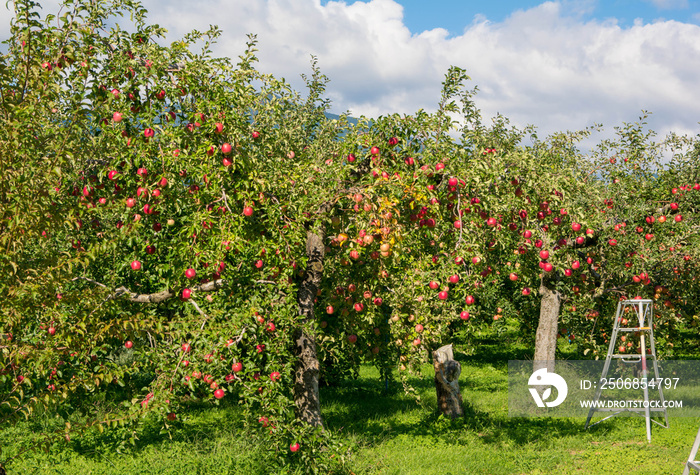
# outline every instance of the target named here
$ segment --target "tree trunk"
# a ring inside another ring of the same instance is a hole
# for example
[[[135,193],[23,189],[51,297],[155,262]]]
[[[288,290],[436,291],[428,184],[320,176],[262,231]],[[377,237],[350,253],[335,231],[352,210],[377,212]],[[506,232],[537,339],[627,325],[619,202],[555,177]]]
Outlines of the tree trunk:
[[[433,352],[433,362],[435,374],[435,382],[438,407],[444,415],[453,419],[463,416],[462,398],[460,393],[458,380],[461,372],[461,366],[459,362],[453,359],[452,345],[450,344],[440,348]]]
[[[301,325],[293,332],[295,354],[297,358],[295,371],[294,397],[296,408],[296,419],[314,426],[323,426],[320,409],[319,380],[320,367],[316,350],[315,337],[311,327],[314,317],[314,301],[321,283],[323,272],[323,263],[325,248],[323,241],[324,233],[308,230],[307,235],[306,247],[308,260],[304,278],[298,290],[297,298],[299,313],[302,318]]]
[[[548,372],[554,372],[555,351],[557,343],[558,319],[560,311],[561,301],[561,294],[554,287],[553,283],[550,278],[544,277],[541,282],[540,288],[541,300],[539,323],[536,334],[535,351],[534,358],[533,371],[546,367]]]

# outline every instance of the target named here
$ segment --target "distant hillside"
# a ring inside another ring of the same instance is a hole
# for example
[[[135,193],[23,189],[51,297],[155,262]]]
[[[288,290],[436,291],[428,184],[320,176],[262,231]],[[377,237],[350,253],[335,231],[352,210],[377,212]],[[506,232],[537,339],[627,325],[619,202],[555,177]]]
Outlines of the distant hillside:
[[[326,112],[325,116],[330,119],[339,119],[339,115]],[[357,118],[349,117],[348,118],[348,122],[352,125],[356,125],[359,121]]]

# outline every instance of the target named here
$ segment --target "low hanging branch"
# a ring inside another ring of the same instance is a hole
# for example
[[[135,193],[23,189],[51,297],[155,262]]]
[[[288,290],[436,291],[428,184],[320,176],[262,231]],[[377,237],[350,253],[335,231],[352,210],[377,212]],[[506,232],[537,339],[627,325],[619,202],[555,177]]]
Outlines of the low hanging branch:
[[[123,286],[116,289],[114,293],[110,295],[109,299],[125,296],[132,302],[139,303],[160,303],[176,296],[177,294],[173,289],[169,289],[154,293],[148,294],[141,294],[134,292]],[[226,282],[223,278],[215,280],[191,287],[193,291],[209,292],[222,289]],[[106,289],[106,285],[85,277],[76,277],[71,280],[85,280]]]

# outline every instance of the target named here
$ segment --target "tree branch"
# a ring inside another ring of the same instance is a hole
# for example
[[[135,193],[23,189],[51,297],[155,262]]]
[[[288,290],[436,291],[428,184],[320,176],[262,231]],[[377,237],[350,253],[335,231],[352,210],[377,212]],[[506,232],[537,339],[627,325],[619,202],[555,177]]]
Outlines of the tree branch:
[[[128,288],[122,286],[114,290],[116,291],[107,298],[112,299],[126,295],[131,302],[140,303],[160,303],[176,296],[177,294],[173,289],[169,289],[154,293],[148,294],[140,294],[129,290]],[[221,289],[227,282],[223,279],[218,279],[213,281],[208,282],[192,287],[191,291],[209,292]],[[85,280],[106,289],[106,285],[86,277],[76,277],[71,280]]]

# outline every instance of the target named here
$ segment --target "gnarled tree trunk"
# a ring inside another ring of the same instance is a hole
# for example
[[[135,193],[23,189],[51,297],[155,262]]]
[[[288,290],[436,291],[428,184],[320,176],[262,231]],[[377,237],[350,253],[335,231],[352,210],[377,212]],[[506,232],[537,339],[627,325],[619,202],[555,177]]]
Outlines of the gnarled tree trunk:
[[[533,371],[546,367],[548,372],[554,372],[554,367],[555,355],[557,342],[558,322],[562,296],[554,287],[552,280],[548,277],[543,277],[540,287],[541,301],[539,323],[536,334],[535,351],[534,358]]]
[[[462,400],[458,381],[461,371],[461,366],[459,362],[453,359],[452,345],[450,344],[440,348],[433,352],[433,362],[435,373],[435,382],[438,407],[443,414],[452,419],[463,416]]]
[[[297,419],[313,426],[322,426],[323,422],[321,416],[319,390],[319,377],[320,367],[316,350],[315,335],[311,329],[314,316],[314,301],[321,283],[325,250],[323,242],[324,233],[308,230],[307,235],[306,248],[308,261],[304,278],[298,290],[297,298],[299,313],[302,318],[301,326],[294,331],[293,335],[295,352],[297,359],[295,373],[294,395]]]

